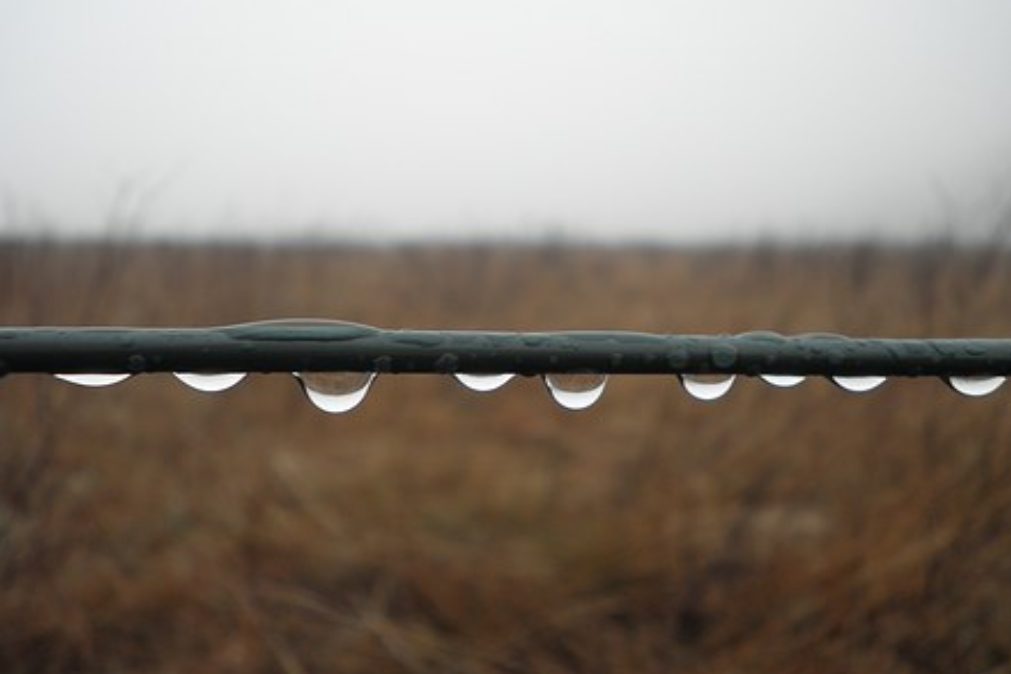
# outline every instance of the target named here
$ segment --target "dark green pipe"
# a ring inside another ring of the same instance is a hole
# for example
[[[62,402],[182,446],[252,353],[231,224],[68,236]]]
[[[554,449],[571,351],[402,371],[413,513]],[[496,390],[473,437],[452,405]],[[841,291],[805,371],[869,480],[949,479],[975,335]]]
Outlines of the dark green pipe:
[[[615,331],[534,333],[459,331],[388,330],[334,321],[274,321],[213,328],[144,329],[92,327],[0,327],[0,373],[227,372],[365,371],[404,373],[516,373],[524,375],[577,371],[640,374],[709,373],[825,375],[947,376],[1011,374],[1011,339],[861,339],[832,335],[783,336],[768,332],[726,336],[666,335]]]

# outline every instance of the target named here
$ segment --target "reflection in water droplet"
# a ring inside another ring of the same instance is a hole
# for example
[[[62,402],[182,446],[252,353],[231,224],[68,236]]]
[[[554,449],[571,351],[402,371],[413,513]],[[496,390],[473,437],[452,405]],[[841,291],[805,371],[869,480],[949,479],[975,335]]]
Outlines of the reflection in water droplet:
[[[511,373],[495,374],[473,374],[457,373],[454,376],[462,385],[471,390],[481,392],[488,392],[493,391],[501,387],[511,380],[515,375]]]
[[[329,413],[342,413],[351,410],[363,401],[376,375],[372,372],[300,372],[295,374],[309,400],[318,408]]]
[[[832,381],[841,388],[848,391],[859,393],[868,392],[880,386],[886,381],[886,377],[872,375],[870,376],[836,376],[832,377]]]
[[[544,375],[543,379],[554,400],[561,406],[570,410],[580,410],[590,407],[602,396],[607,380],[607,375],[588,373],[566,374],[553,373]]]
[[[773,386],[783,388],[787,388],[796,386],[805,381],[805,377],[801,375],[764,374],[759,377],[767,383]]]
[[[977,397],[987,395],[994,392],[1004,383],[1006,378],[1002,376],[984,376],[953,376],[948,379],[948,383],[954,390],[965,395]]]
[[[685,391],[697,399],[705,401],[711,401],[720,398],[729,392],[735,381],[737,375],[713,374],[680,374],[679,378]]]
[[[59,373],[54,375],[57,379],[78,385],[90,387],[100,387],[112,385],[123,381],[132,376],[128,373],[83,373],[65,374]]]
[[[188,386],[199,391],[206,392],[219,392],[233,387],[245,378],[246,373],[174,373],[176,378]]]

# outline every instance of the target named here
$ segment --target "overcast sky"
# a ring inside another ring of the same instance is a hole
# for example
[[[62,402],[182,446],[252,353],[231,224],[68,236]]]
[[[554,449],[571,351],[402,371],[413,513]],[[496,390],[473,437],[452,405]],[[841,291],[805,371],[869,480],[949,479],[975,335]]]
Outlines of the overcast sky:
[[[0,226],[97,232],[137,213],[141,232],[378,235],[585,235],[599,238],[668,237],[677,240],[802,232],[807,235],[878,232],[899,236],[925,230],[952,216],[968,221],[1011,190],[1011,0],[709,0],[696,2],[555,0],[488,2],[461,0],[262,1],[0,0]]]

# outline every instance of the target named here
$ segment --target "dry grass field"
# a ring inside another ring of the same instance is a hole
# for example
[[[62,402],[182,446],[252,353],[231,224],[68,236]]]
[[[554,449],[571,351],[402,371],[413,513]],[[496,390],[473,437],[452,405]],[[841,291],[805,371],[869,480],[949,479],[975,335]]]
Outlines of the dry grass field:
[[[587,412],[566,412],[553,403],[538,380],[521,379],[490,395],[469,392],[445,376],[380,376],[362,407],[347,415],[328,416],[312,407],[287,375],[253,376],[225,394],[201,394],[164,375],[147,375],[104,389],[83,389],[39,375],[0,379],[0,672],[26,672],[460,672],[664,672],[1010,672],[1011,657],[1011,389],[980,399],[963,398],[935,380],[896,380],[867,395],[848,394],[819,379],[785,391],[746,378],[721,402],[691,400],[669,377],[614,377],[601,401]],[[855,247],[797,250],[698,250],[441,247],[208,247],[6,243],[0,246],[0,324],[211,325],[281,317],[330,317],[396,328],[621,329],[673,332],[821,331],[898,336],[1011,336],[1011,255],[984,249]]]

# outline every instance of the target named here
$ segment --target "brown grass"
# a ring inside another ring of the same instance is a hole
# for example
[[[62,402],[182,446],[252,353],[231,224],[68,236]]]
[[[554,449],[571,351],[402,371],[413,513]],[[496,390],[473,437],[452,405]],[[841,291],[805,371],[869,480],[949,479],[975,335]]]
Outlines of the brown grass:
[[[983,400],[963,399],[935,381],[895,381],[868,396],[848,395],[819,380],[782,392],[748,379],[715,405],[691,401],[669,378],[619,377],[591,412],[565,413],[534,380],[515,381],[496,394],[476,395],[438,376],[381,377],[364,405],[350,415],[330,417],[309,406],[288,377],[258,376],[216,397],[189,391],[167,376],[144,376],[105,390],[79,389],[44,377],[12,376],[0,382],[0,672],[642,672],[1008,672],[1011,655],[1011,421],[1006,390]],[[486,248],[297,249],[71,246],[8,243],[0,248],[0,324],[208,325],[277,317],[322,316],[387,326],[522,329],[614,328],[671,332],[824,331],[901,336],[1011,335],[1011,257],[988,250],[854,248],[804,251],[694,251]]]

